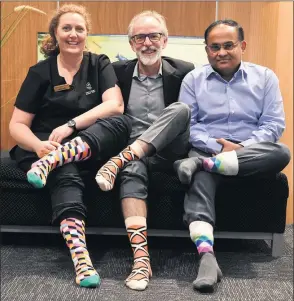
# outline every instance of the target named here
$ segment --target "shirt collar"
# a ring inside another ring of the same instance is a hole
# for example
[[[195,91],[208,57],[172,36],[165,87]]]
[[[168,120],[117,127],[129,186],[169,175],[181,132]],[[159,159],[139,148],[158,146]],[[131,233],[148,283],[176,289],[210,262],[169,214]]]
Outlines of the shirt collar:
[[[245,66],[242,60],[239,68],[235,73],[234,76],[238,76],[236,75],[241,74],[242,76],[247,75],[246,67]],[[210,64],[206,65],[208,66],[206,72],[206,79],[210,77],[211,74],[217,74],[219,73],[215,71]]]
[[[144,79],[148,76],[144,75],[140,75],[138,71],[138,62],[137,62],[134,69],[133,76],[131,77],[138,79],[142,78]],[[162,76],[162,62],[161,62],[158,74],[157,75],[149,76],[151,78],[157,78]]]

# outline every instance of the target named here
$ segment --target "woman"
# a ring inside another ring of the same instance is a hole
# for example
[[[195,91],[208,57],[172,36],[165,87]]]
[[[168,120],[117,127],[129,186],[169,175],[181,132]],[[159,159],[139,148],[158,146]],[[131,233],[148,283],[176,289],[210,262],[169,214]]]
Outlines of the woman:
[[[90,23],[89,16],[84,7],[70,4],[63,6],[57,10],[49,25],[50,37],[43,43],[42,50],[48,58],[31,67],[17,97],[14,110],[9,127],[11,135],[17,142],[18,146],[14,147],[11,152],[11,157],[17,161],[19,167],[27,172],[28,181],[37,188],[47,186],[51,195],[53,216],[53,221],[59,223],[61,232],[71,253],[76,273],[76,283],[83,287],[97,287],[100,283],[100,277],[93,267],[87,249],[85,239],[85,226],[86,209],[82,199],[84,184],[80,175],[81,170],[86,168],[85,163],[72,163],[92,159],[91,165],[97,165],[99,161],[105,161],[113,154],[126,145],[131,128],[129,119],[123,115],[124,107],[122,96],[119,88],[116,84],[117,80],[115,73],[107,56],[84,52],[87,35],[90,29]]]

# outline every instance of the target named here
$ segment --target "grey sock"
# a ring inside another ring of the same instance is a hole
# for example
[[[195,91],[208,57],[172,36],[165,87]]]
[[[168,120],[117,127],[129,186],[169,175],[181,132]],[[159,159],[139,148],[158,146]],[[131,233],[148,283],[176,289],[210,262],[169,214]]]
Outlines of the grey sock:
[[[193,283],[193,288],[200,291],[201,292],[212,292],[214,289],[215,284],[221,280],[222,274],[215,257],[212,253],[206,253],[201,257],[200,261],[198,273],[196,280]]]
[[[175,170],[177,173],[179,179],[182,184],[190,184],[193,174],[198,171],[202,169],[202,162],[199,158],[195,157],[191,157],[193,158],[189,158],[175,161],[173,165]]]

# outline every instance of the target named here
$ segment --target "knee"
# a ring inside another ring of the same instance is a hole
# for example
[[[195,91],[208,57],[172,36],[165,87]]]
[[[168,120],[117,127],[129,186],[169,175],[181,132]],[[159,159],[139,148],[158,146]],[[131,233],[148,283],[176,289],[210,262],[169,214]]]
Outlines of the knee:
[[[131,123],[131,118],[129,116],[122,114],[121,115],[117,115],[112,117],[109,118],[111,118],[126,125],[127,126],[131,126],[132,122]]]
[[[282,165],[286,167],[289,163],[291,159],[291,153],[289,149],[285,144],[281,143],[278,143],[276,144],[277,148],[277,159],[278,157],[282,164]]]
[[[122,115],[117,115],[100,119],[97,120],[95,124],[94,132],[100,132],[98,131],[97,130],[97,125],[98,125],[103,128],[108,130],[108,132],[116,133],[120,136],[129,136],[131,132],[132,128],[132,123],[131,118],[125,115],[121,114]],[[84,131],[87,132],[87,131],[88,130]]]
[[[121,127],[125,130],[128,135],[130,135],[132,128],[132,121],[130,117],[126,115],[122,114],[121,115],[113,116],[114,117],[109,117],[110,122],[120,126]]]
[[[179,102],[175,102],[168,107],[171,109],[173,109],[174,112],[181,120],[190,121],[191,115],[191,111],[189,107],[189,106],[184,103]]]

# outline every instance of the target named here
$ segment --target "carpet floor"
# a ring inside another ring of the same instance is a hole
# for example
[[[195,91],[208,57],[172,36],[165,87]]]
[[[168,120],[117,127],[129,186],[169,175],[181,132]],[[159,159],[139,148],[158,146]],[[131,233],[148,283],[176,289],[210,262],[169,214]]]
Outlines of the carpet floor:
[[[215,243],[216,256],[224,276],[213,294],[201,294],[193,290],[192,283],[196,277],[198,260],[195,250],[195,246],[186,238],[163,238],[149,237],[149,245],[153,275],[148,288],[142,292],[132,291],[124,286],[124,280],[130,271],[132,263],[132,255],[127,238],[123,236],[88,236],[88,248],[94,265],[102,278],[101,288],[95,289],[79,288],[74,282],[74,272],[72,262],[61,236],[53,234],[20,234],[2,233],[1,258],[1,301],[110,301],[114,300],[127,301],[188,301],[192,300],[235,301],[284,301],[293,300],[293,225],[286,227],[285,238],[285,249],[283,255],[279,258],[272,258],[268,241],[218,239]]]

